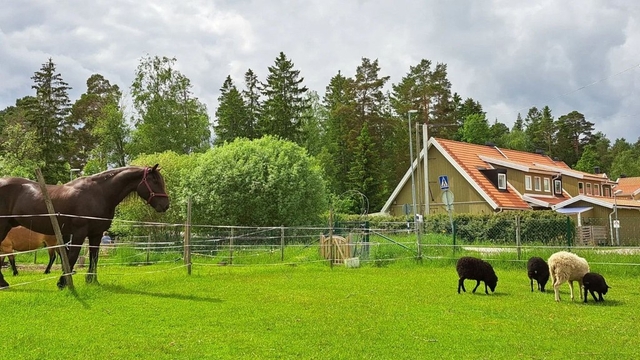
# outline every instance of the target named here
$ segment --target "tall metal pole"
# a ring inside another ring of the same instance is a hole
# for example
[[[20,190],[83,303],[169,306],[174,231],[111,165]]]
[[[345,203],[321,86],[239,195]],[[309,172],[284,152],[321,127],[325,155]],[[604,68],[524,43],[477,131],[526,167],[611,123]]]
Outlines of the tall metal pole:
[[[615,217],[616,223],[618,226],[617,225],[615,229],[616,231],[616,245],[619,246],[620,246],[619,227],[618,211],[617,206],[617,195],[618,191],[617,191],[615,192],[614,193],[614,201]]]
[[[417,110],[408,110],[408,120],[410,156],[411,185],[412,197],[413,216],[414,224],[414,231],[416,235],[417,247],[417,254],[418,258],[421,258],[421,242],[420,235],[417,218],[415,182],[414,176],[413,155],[412,133],[411,120],[411,114],[417,112]]]
[[[428,160],[428,126],[426,123],[422,125],[423,127],[423,146],[424,156],[423,160],[424,164],[424,183],[425,205],[425,210],[424,215],[426,221],[426,216],[429,216],[430,212],[430,202],[429,183]]]
[[[414,217],[414,228],[415,226],[416,205],[415,182],[414,178],[413,155],[412,133],[411,120],[411,114],[418,112],[415,110],[408,110],[408,119],[409,139],[410,159],[411,181],[412,203],[412,210]]]

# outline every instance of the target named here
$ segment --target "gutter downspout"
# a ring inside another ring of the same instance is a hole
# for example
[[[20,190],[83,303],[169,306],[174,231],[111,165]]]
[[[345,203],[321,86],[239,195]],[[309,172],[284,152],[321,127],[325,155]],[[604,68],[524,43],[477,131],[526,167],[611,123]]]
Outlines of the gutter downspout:
[[[613,222],[612,217],[615,212],[615,210],[609,214],[609,218],[610,232],[611,243],[612,247],[614,245],[613,228]]]

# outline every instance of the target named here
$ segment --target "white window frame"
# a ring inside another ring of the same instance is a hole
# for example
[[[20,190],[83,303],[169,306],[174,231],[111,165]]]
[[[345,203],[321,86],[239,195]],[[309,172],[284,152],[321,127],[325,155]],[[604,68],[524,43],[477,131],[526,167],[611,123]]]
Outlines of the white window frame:
[[[601,196],[601,191],[600,184],[594,184],[593,191],[595,196]]]
[[[582,182],[578,182],[578,193],[580,194],[584,194],[585,192],[584,183]]]
[[[525,190],[532,190],[532,179],[531,175],[525,175]]]
[[[586,195],[592,195],[592,184],[590,183],[586,183]]]
[[[551,191],[550,186],[550,179],[548,178],[544,178],[543,180],[543,184],[544,192],[549,192]]]
[[[555,179],[554,182],[554,189],[556,194],[561,195],[562,193],[562,181],[559,179]]]
[[[537,191],[541,191],[541,177],[537,176],[535,176],[534,179],[534,190]]]
[[[506,174],[502,173],[498,173],[498,189],[502,190],[506,190],[507,186],[507,178]]]

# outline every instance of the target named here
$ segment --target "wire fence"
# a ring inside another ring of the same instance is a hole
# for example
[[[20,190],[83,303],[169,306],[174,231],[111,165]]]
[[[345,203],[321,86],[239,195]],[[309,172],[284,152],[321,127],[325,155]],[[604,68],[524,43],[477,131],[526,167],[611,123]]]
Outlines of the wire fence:
[[[607,237],[601,242],[585,241],[579,227],[572,223],[552,226],[545,220],[514,221],[500,225],[502,232],[491,234],[483,233],[470,223],[453,224],[453,232],[429,232],[429,224],[422,224],[418,232],[404,223],[378,223],[373,228],[367,219],[358,222],[340,223],[325,227],[250,227],[228,226],[192,226],[187,233],[185,226],[173,224],[141,224],[135,235],[116,236],[113,243],[100,246],[99,267],[162,264],[173,264],[172,269],[197,266],[251,266],[325,264],[329,266],[355,267],[368,265],[381,267],[396,262],[415,261],[451,264],[462,255],[469,255],[500,262],[506,266],[521,267],[532,255],[546,258],[558,250],[570,250],[588,259],[591,265],[617,267],[622,272],[640,273],[640,247],[636,238],[640,233],[640,229],[634,234],[626,228],[626,220],[621,221],[625,229],[622,245],[617,245],[615,235],[612,242],[610,228],[591,220],[583,222],[580,226],[605,226],[604,233]],[[16,261],[25,269],[43,269],[48,260],[45,249],[15,253]],[[79,271],[88,265],[88,246],[85,242],[76,266]]]

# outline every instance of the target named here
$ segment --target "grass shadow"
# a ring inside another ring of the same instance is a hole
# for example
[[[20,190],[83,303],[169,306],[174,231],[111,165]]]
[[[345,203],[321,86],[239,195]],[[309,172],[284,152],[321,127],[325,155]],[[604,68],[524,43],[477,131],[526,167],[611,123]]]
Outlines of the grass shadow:
[[[166,298],[180,300],[195,301],[215,303],[221,303],[222,300],[215,298],[202,297],[198,296],[181,294],[177,293],[165,293],[145,291],[131,289],[118,285],[101,285],[101,288],[106,291],[112,292],[117,294],[136,295],[153,296],[151,297]]]

